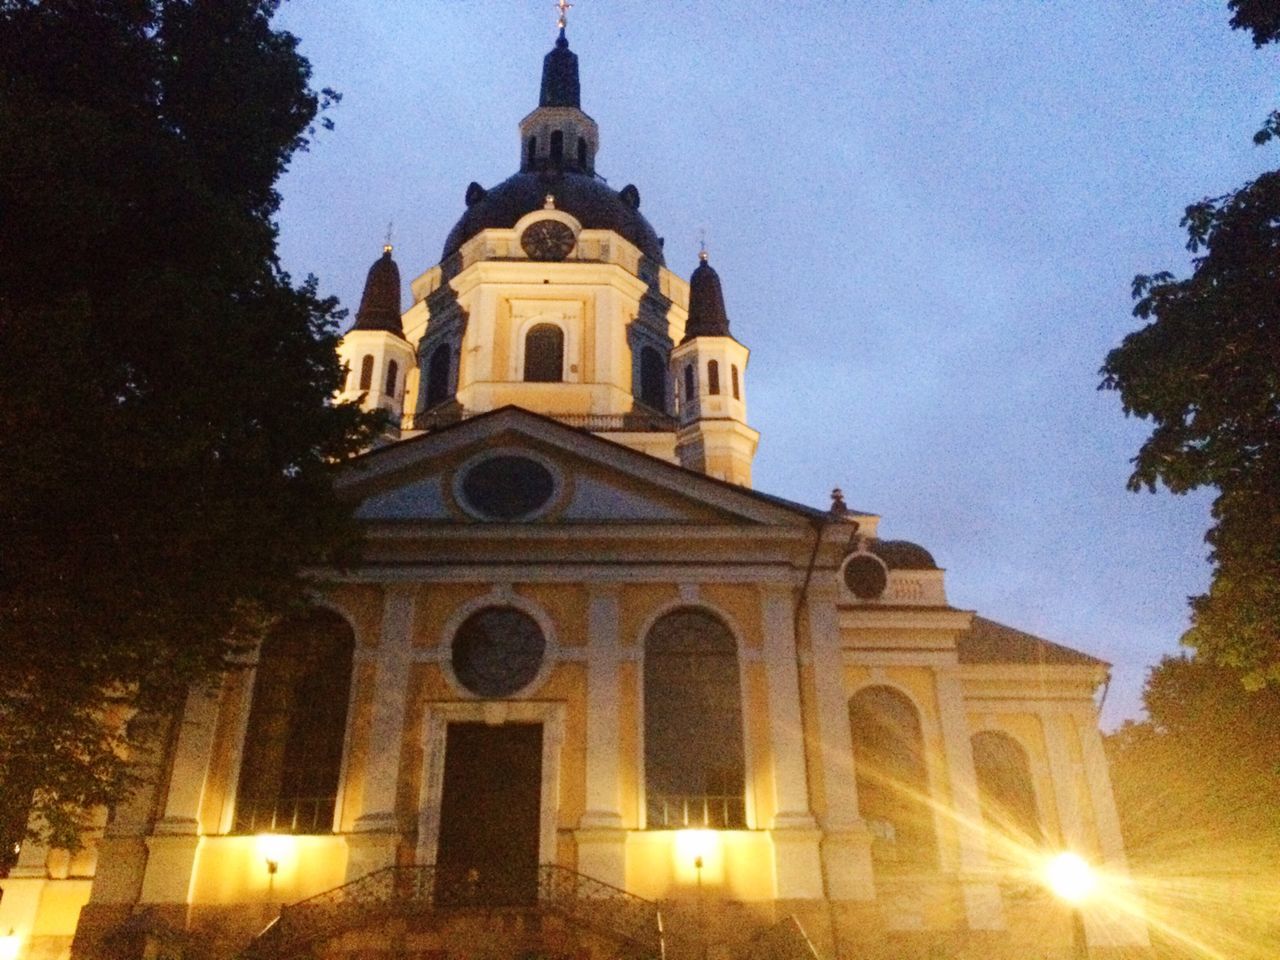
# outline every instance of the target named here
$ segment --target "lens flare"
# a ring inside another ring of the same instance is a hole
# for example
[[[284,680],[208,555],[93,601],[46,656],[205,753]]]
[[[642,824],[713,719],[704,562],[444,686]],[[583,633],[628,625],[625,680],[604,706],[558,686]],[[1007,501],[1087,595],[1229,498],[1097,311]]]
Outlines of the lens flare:
[[[1079,904],[1086,900],[1097,887],[1097,876],[1092,867],[1080,855],[1070,852],[1063,852],[1050,859],[1045,867],[1045,881],[1050,890],[1061,899],[1073,904]]]

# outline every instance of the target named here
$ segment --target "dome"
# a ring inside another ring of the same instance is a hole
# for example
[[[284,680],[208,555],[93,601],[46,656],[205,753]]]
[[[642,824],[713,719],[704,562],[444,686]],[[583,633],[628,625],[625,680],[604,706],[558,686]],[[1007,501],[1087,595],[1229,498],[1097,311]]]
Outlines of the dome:
[[[392,257],[392,250],[388,244],[383,254],[369,269],[360,305],[353,330],[389,332],[404,337],[401,316],[401,280],[398,267]]]
[[[890,570],[929,570],[938,569],[934,558],[927,549],[915,543],[903,540],[885,540],[875,539],[868,542],[868,549],[882,560]]]
[[[729,326],[720,279],[716,271],[709,264],[705,250],[701,255],[699,265],[692,274],[690,282],[688,321],[686,327],[685,341],[701,336],[730,336]]]
[[[524,215],[545,208],[547,194],[554,195],[556,209],[574,216],[584,228],[610,230],[617,233],[640,249],[645,256],[659,264],[664,264],[661,241],[650,224],[638,211],[638,194],[631,187],[619,192],[609,187],[602,179],[580,173],[547,171],[518,173],[487,191],[468,190],[469,207],[446,238],[442,259],[446,259],[456,253],[464,243],[483,230],[493,228],[512,228]]]

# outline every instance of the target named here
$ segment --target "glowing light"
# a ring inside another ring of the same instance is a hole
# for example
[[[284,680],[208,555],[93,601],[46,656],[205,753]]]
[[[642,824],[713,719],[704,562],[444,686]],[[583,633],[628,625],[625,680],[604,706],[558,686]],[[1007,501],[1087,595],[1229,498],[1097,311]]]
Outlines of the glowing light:
[[[676,831],[674,848],[676,873],[680,880],[688,882],[720,883],[723,878],[723,861],[722,840],[718,831],[701,829],[689,829]]]
[[[1045,883],[1053,893],[1061,899],[1073,904],[1081,903],[1091,895],[1097,886],[1097,875],[1091,866],[1080,855],[1070,852],[1064,852],[1055,856],[1046,864],[1044,874]]]
[[[9,933],[5,936],[0,937],[0,960],[17,960],[19,955],[22,943],[22,938],[11,929]]]
[[[292,839],[285,835],[269,833],[258,834],[257,841],[258,849],[266,864],[268,873],[274,875],[278,870],[281,863],[293,849]]]

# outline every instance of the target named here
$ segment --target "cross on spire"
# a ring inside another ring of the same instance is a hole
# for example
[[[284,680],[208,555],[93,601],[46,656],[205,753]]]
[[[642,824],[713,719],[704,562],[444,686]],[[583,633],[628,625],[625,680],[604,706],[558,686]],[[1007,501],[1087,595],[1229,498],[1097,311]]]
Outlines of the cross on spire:
[[[567,0],[557,0],[556,6],[558,10],[557,26],[562,31],[566,28],[567,22],[567,12],[575,5]]]
[[[384,252],[388,253],[392,251],[393,247],[392,241],[393,237],[393,221],[389,221],[387,227],[384,245]]]

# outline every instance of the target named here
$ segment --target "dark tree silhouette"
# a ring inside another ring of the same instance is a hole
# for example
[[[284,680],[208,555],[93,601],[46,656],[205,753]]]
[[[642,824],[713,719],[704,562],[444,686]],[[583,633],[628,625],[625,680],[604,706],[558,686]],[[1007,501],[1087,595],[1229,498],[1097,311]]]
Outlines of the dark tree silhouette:
[[[354,409],[329,404],[341,373],[334,353],[336,302],[319,297],[313,280],[295,286],[276,258],[276,182],[295,152],[306,147],[319,110],[334,95],[314,92],[295,37],[271,28],[275,0],[0,0],[0,811],[33,802],[44,833],[58,844],[75,844],[82,810],[117,801],[130,786],[128,756],[148,718],[173,708],[191,684],[214,677],[232,655],[303,598],[303,566],[330,554],[349,534],[344,511],[329,493],[329,472],[363,442],[369,423]]]
[[[1192,599],[1192,626],[1184,640],[1211,661],[1240,669],[1247,685],[1280,684],[1280,171],[1271,171],[1229,194],[1190,205],[1182,221],[1194,259],[1192,276],[1179,280],[1167,271],[1134,279],[1135,315],[1148,322],[1109,354],[1102,369],[1103,387],[1119,391],[1125,412],[1153,421],[1154,430],[1138,452],[1129,487],[1154,489],[1160,483],[1177,494],[1204,486],[1218,489],[1208,534],[1214,573],[1209,593]],[[1232,27],[1249,30],[1257,46],[1280,40],[1280,0],[1231,0]],[[1273,112],[1254,139],[1263,145],[1280,132],[1280,112]]]

